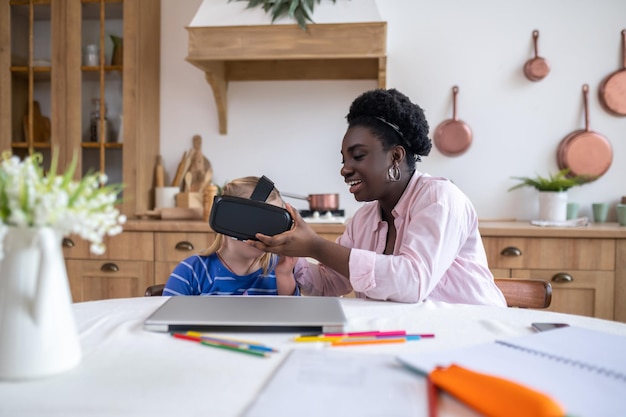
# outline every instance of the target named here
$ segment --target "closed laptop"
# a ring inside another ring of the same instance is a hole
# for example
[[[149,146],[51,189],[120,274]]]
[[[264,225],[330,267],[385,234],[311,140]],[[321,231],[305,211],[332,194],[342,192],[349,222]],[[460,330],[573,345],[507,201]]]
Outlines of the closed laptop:
[[[339,298],[333,297],[291,296],[172,296],[145,320],[144,325],[145,330],[164,332],[181,331],[224,331],[247,332],[342,332],[347,322]]]

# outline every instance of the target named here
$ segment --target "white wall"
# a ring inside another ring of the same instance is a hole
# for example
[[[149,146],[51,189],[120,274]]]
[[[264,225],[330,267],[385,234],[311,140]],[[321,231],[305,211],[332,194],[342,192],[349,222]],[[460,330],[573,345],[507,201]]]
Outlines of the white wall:
[[[425,109],[432,130],[452,115],[451,87],[459,85],[457,115],[472,128],[475,140],[467,152],[457,157],[444,157],[435,148],[418,168],[422,171],[451,178],[470,197],[482,219],[506,218],[531,219],[538,215],[534,189],[507,191],[515,183],[510,177],[557,172],[556,151],[562,137],[584,126],[581,86],[587,82],[590,86],[589,117],[591,129],[605,136],[613,146],[614,161],[608,173],[593,183],[569,190],[570,200],[581,203],[581,215],[590,215],[591,202],[606,201],[615,204],[626,192],[626,117],[615,117],[602,110],[596,93],[602,78],[622,67],[621,30],[626,28],[626,0],[530,0],[516,1],[484,0],[377,0],[380,17],[388,23],[388,88],[396,87]],[[360,92],[377,87],[375,81],[326,81],[230,82],[228,93],[228,135],[219,135],[216,108],[211,89],[200,71],[184,60],[187,52],[187,27],[202,0],[162,0],[161,149],[170,178],[184,151],[190,147],[193,134],[203,136],[203,151],[212,163],[216,183],[247,175],[268,175],[280,190],[299,193],[340,193],[340,205],[351,215],[358,207],[339,174],[341,166],[340,148],[349,104]],[[552,68],[548,78],[532,83],[523,76],[522,67],[533,55],[532,30],[539,29],[539,54],[548,60]],[[298,208],[307,208],[306,201],[288,200]],[[615,221],[614,208],[609,219]]]

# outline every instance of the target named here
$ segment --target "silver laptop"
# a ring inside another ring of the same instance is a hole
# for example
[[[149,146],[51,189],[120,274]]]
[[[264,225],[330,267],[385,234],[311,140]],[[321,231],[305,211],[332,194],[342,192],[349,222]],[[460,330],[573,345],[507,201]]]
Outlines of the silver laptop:
[[[144,329],[152,331],[166,332],[195,330],[200,331],[270,332],[312,332],[319,333],[342,332],[347,322],[339,298],[333,297],[293,296],[172,296],[145,320]]]

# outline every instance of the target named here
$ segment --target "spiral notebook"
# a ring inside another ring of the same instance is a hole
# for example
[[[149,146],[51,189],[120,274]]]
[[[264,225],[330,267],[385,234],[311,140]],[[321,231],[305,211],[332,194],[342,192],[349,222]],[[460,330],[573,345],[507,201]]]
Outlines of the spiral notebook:
[[[580,417],[613,416],[626,416],[626,337],[572,326],[526,336],[508,339],[457,350],[415,355],[407,354],[400,355],[396,358],[406,366],[425,375],[437,366],[447,366],[454,363],[476,371],[503,377],[528,386],[545,393],[562,404],[569,415]]]

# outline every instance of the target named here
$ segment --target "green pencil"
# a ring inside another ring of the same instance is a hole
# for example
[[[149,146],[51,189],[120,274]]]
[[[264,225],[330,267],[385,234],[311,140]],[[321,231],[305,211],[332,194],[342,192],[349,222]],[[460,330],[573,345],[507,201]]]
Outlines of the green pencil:
[[[228,350],[256,356],[265,357],[270,356],[265,352],[232,346],[215,343],[210,342],[203,340],[199,343],[208,346]]]

